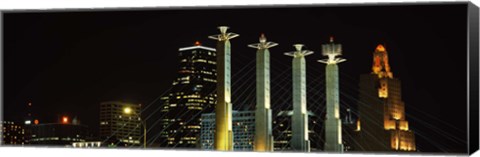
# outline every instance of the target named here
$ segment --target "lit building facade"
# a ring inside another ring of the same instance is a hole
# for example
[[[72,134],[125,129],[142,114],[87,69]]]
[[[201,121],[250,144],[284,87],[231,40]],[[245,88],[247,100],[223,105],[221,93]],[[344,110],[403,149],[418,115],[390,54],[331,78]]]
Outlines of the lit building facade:
[[[13,122],[9,121],[0,121],[0,125],[1,131],[0,129],[0,134],[2,137],[0,145],[22,145],[26,144],[25,140],[26,138],[25,136],[26,132],[23,126]]]
[[[141,104],[136,104],[117,101],[109,101],[107,102],[102,102],[100,105],[100,118],[99,133],[100,139],[104,142],[102,145],[113,147],[117,147],[130,146],[132,145],[137,146],[141,145],[142,137],[142,123],[140,114],[141,112]],[[125,109],[128,108],[130,113],[125,113]]]
[[[203,46],[197,41],[194,46],[186,47],[179,49],[180,68],[178,69],[177,78],[173,83],[173,87],[170,92],[161,111],[163,115],[161,123],[162,128],[160,142],[161,140],[161,147],[194,148],[199,148],[199,139],[201,126],[200,123],[201,113],[209,113],[213,111],[216,101],[216,95],[215,91],[217,80],[216,63],[216,50],[212,48]]]
[[[359,97],[360,103],[358,107],[359,111],[359,118],[357,122],[358,126],[356,130],[358,133],[356,140],[359,143],[354,150],[363,151],[416,151],[415,138],[414,132],[409,129],[409,125],[405,115],[405,106],[401,96],[401,83],[399,79],[393,77],[393,74],[390,68],[387,51],[382,45],[378,45],[375,50],[373,57],[372,73],[362,75],[360,78],[360,93]]]
[[[81,142],[85,141],[88,136],[89,132],[88,131],[88,127],[84,125],[69,123],[47,123],[45,124],[40,124],[30,125],[31,135],[30,139],[29,144],[34,145],[43,145],[62,146],[69,147],[74,142]]]
[[[233,111],[233,129],[234,137],[233,146],[235,151],[254,151],[255,121],[255,111]],[[201,136],[200,138],[202,150],[214,150],[214,143],[215,121],[215,113],[206,113],[202,115],[202,123]]]

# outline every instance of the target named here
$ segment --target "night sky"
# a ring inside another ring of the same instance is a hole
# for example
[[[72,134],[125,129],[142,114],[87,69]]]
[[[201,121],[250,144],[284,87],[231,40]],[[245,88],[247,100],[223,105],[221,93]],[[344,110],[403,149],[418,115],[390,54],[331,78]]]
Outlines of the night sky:
[[[269,40],[279,43],[277,47],[271,49],[271,57],[278,63],[272,63],[272,67],[290,66],[292,57],[284,56],[283,52],[294,51],[294,43],[304,43],[307,49],[312,50],[316,53],[306,57],[309,71],[323,71],[325,66],[315,61],[327,57],[321,56],[321,44],[327,43],[330,36],[334,36],[336,42],[343,45],[343,56],[347,61],[339,65],[340,71],[341,90],[356,96],[347,90],[357,88],[360,74],[371,73],[372,55],[377,44],[385,44],[388,52],[393,75],[402,81],[402,95],[411,129],[425,136],[416,135],[417,144],[422,146],[422,152],[467,152],[466,84],[467,20],[466,3],[452,5],[380,6],[331,6],[243,8],[162,9],[120,10],[91,10],[75,11],[7,12],[3,17],[4,48],[3,53],[4,119],[21,122],[27,113],[26,108],[28,101],[33,103],[33,115],[43,123],[56,122],[57,117],[63,115],[76,116],[84,124],[89,125],[95,132],[98,125],[99,104],[103,101],[118,100],[144,104],[150,103],[168,89],[175,78],[178,64],[178,48],[192,46],[198,39],[204,46],[215,47],[215,42],[206,37],[219,33],[217,26],[226,25],[230,27],[229,32],[237,33],[241,36],[232,40],[232,75],[237,72],[255,57],[255,50],[247,47],[247,44],[257,43],[260,34],[264,32]],[[432,125],[443,133],[431,132],[432,127],[424,123]],[[289,81],[284,86],[292,86]]]

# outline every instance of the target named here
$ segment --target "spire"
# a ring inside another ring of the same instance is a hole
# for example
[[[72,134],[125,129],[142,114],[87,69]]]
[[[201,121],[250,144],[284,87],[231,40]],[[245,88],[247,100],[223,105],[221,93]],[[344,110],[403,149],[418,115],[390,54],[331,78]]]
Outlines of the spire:
[[[379,78],[387,77],[392,79],[393,75],[390,68],[388,60],[388,54],[385,47],[381,44],[379,44],[375,49],[373,57],[372,73],[377,74]]]

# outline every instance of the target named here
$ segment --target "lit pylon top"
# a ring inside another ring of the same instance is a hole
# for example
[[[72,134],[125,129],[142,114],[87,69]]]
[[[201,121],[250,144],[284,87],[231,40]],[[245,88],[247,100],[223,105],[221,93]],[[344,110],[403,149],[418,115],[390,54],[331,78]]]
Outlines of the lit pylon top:
[[[248,45],[248,47],[259,49],[267,49],[278,45],[277,43],[271,42],[267,42],[267,40],[264,34],[261,34],[260,38],[259,36],[259,43],[253,44]]]
[[[283,53],[286,54],[284,55],[295,57],[293,58],[302,57],[313,54],[315,52],[308,50],[302,50],[303,44],[296,44],[292,45],[296,48],[296,51]]]
[[[317,61],[322,63],[329,64],[335,64],[340,63],[346,61],[346,59],[340,58],[336,58],[336,56],[342,55],[342,49],[341,44],[335,44],[333,38],[334,37],[330,37],[330,43],[326,44],[322,44],[322,55],[324,56],[328,56],[328,59],[319,60]]]
[[[220,30],[221,34],[213,35],[209,36],[208,38],[220,41],[223,41],[231,39],[239,36],[239,34],[233,33],[227,33],[227,31],[229,27],[225,26],[221,26],[217,28]]]

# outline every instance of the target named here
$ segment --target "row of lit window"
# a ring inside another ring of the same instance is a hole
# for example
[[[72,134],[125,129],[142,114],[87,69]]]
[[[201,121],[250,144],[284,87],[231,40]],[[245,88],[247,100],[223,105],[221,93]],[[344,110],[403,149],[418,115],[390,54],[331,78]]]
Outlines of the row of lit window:
[[[204,74],[212,75],[213,73],[210,71],[206,71],[202,70],[200,71],[203,75]]]
[[[188,109],[191,110],[203,110],[203,108],[201,107],[189,106]]]
[[[184,95],[183,98],[200,98],[201,96],[202,95],[193,94],[191,95]]]
[[[119,140],[122,142],[127,143],[140,144],[140,141],[138,140],[129,140],[123,139],[125,140]]]
[[[212,82],[216,83],[217,81],[214,79],[207,78],[203,78],[203,80],[208,82]]]
[[[210,56],[216,56],[216,54],[209,51],[205,52],[206,51],[198,51],[198,54],[206,54]],[[198,56],[195,54],[197,54],[197,50],[193,50],[192,52],[191,50],[191,54],[194,56]],[[184,54],[184,53],[180,52],[179,55],[179,56],[183,56]],[[184,55],[189,55],[187,54],[189,53],[185,52],[186,53],[188,53]]]
[[[199,103],[185,103],[186,106],[203,106]]]
[[[193,102],[206,103],[206,100],[200,99],[188,99],[188,102]]]
[[[190,80],[190,77],[188,76],[184,77],[179,78],[179,80]]]
[[[195,137],[182,137],[181,140],[197,140],[197,138]]]

